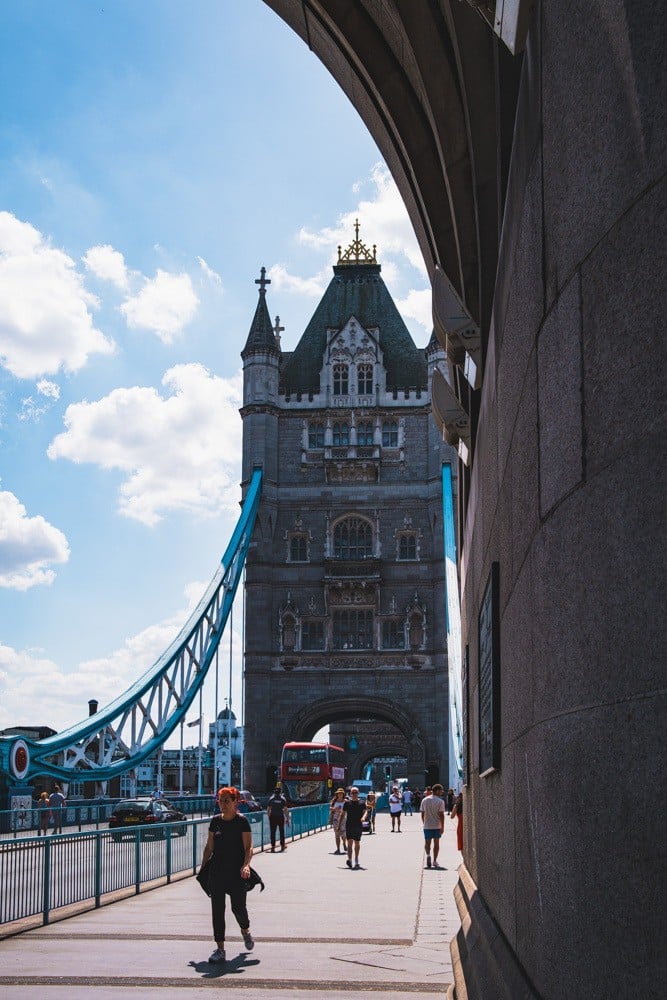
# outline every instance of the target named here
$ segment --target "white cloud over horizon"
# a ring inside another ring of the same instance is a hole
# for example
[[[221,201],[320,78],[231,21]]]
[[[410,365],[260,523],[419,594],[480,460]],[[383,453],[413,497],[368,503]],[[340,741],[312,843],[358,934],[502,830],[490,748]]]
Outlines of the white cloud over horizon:
[[[167,512],[179,510],[199,514],[216,513],[221,507],[237,504],[242,427],[238,410],[242,400],[242,379],[240,371],[229,380],[212,375],[199,363],[174,366],[164,374],[162,384],[169,394],[163,396],[153,387],[118,388],[96,402],[82,402],[70,405],[64,415],[66,431],[56,436],[46,450],[50,459],[66,458],[78,464],[89,463],[122,471],[125,477],[120,489],[119,512],[149,526],[157,523]]]
[[[21,591],[25,591],[36,585],[51,584],[55,578],[55,572],[50,567],[54,564],[62,564],[68,561],[70,553],[66,535],[40,515],[29,517],[25,507],[14,494],[8,491],[0,491],[0,587]]]
[[[114,342],[94,326],[92,311],[99,306],[99,300],[85,288],[82,275],[77,271],[75,261],[61,250],[55,249],[37,229],[6,211],[0,211],[0,364],[17,378],[28,379],[64,371],[75,372],[84,367],[92,354],[111,354],[114,350]]]
[[[176,612],[130,636],[109,654],[83,660],[67,670],[45,655],[42,650],[28,649],[18,650],[0,642],[0,729],[27,723],[46,725],[59,731],[86,719],[88,698],[96,698],[102,710],[146,673],[174,640],[205,592],[207,583],[191,582],[183,588],[184,603]],[[234,667],[233,698],[240,700],[241,652],[241,634],[235,626],[232,640]],[[204,714],[212,721],[214,713],[211,685],[208,685],[204,701]],[[228,649],[229,623],[221,643]],[[29,706],[29,719],[25,718],[26,706]],[[225,665],[229,662],[226,657],[222,661]]]

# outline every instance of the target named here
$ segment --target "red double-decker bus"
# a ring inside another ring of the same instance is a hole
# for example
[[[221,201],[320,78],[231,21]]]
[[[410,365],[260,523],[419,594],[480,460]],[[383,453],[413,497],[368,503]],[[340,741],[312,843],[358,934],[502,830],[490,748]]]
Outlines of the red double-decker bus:
[[[299,805],[322,803],[330,800],[336,787],[346,785],[346,769],[344,763],[344,750],[340,747],[325,743],[288,742],[283,746],[280,769],[280,778],[284,793],[290,804]]]

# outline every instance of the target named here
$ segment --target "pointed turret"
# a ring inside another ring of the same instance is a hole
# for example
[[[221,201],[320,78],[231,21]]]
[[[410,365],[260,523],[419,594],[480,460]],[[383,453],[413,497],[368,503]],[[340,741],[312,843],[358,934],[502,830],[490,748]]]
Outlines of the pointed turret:
[[[254,282],[259,285],[259,299],[246,343],[241,355],[244,360],[252,353],[270,353],[279,355],[280,351],[277,344],[273,325],[270,318],[266,301],[266,286],[272,282],[265,277],[267,268],[261,267],[261,277]]]

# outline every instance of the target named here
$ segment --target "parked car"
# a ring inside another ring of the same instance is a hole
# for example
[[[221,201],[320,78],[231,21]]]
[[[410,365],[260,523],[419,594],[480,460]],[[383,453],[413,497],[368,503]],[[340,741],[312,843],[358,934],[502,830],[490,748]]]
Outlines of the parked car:
[[[237,806],[238,812],[244,813],[262,811],[262,807],[248,790],[239,790],[239,798]]]
[[[188,830],[185,824],[187,819],[186,815],[167,800],[163,798],[147,797],[136,797],[138,798],[121,800],[114,808],[109,820],[109,829],[115,831],[112,835],[112,839],[116,841],[121,840],[123,835],[120,831],[127,832],[137,826],[155,826],[154,830],[149,829],[143,830],[141,835],[143,839],[164,837],[164,824],[177,824],[173,830],[173,835],[184,836]]]

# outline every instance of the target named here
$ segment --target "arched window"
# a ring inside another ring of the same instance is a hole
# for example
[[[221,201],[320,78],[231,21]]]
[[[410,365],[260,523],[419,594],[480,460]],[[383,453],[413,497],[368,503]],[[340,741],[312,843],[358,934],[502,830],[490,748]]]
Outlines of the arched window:
[[[301,534],[299,535],[293,535],[290,540],[290,562],[307,562],[307,542],[305,534]]]
[[[349,425],[344,422],[335,422],[333,425],[333,433],[332,438],[334,446],[349,446]]]
[[[373,365],[369,363],[366,363],[357,365],[358,395],[371,395],[373,391]]]
[[[383,447],[398,447],[398,425],[396,421],[384,421],[382,429],[382,441]]]
[[[356,650],[373,648],[373,614],[371,610],[346,609],[334,612],[333,619],[333,647],[337,650],[351,649]]]
[[[305,619],[302,623],[302,641],[301,648],[305,651],[319,651],[324,650],[324,622],[320,620],[313,620]]]
[[[337,363],[333,367],[333,389],[334,395],[347,395],[349,391],[349,368],[347,364]]]
[[[373,442],[373,425],[371,421],[361,421],[357,427],[357,444],[360,446],[372,446]]]
[[[405,533],[400,535],[399,540],[399,544],[398,559],[402,561],[411,561],[417,559],[416,537],[416,533]]]
[[[359,518],[348,518],[337,523],[334,530],[334,558],[348,560],[359,560],[372,557],[373,551],[373,533],[371,524]]]
[[[405,645],[405,638],[403,622],[398,619],[389,619],[382,622],[382,644],[384,649],[403,649]]]
[[[324,446],[325,429],[324,424],[320,423],[309,423],[308,436],[309,448],[313,449],[318,448],[323,448]]]

